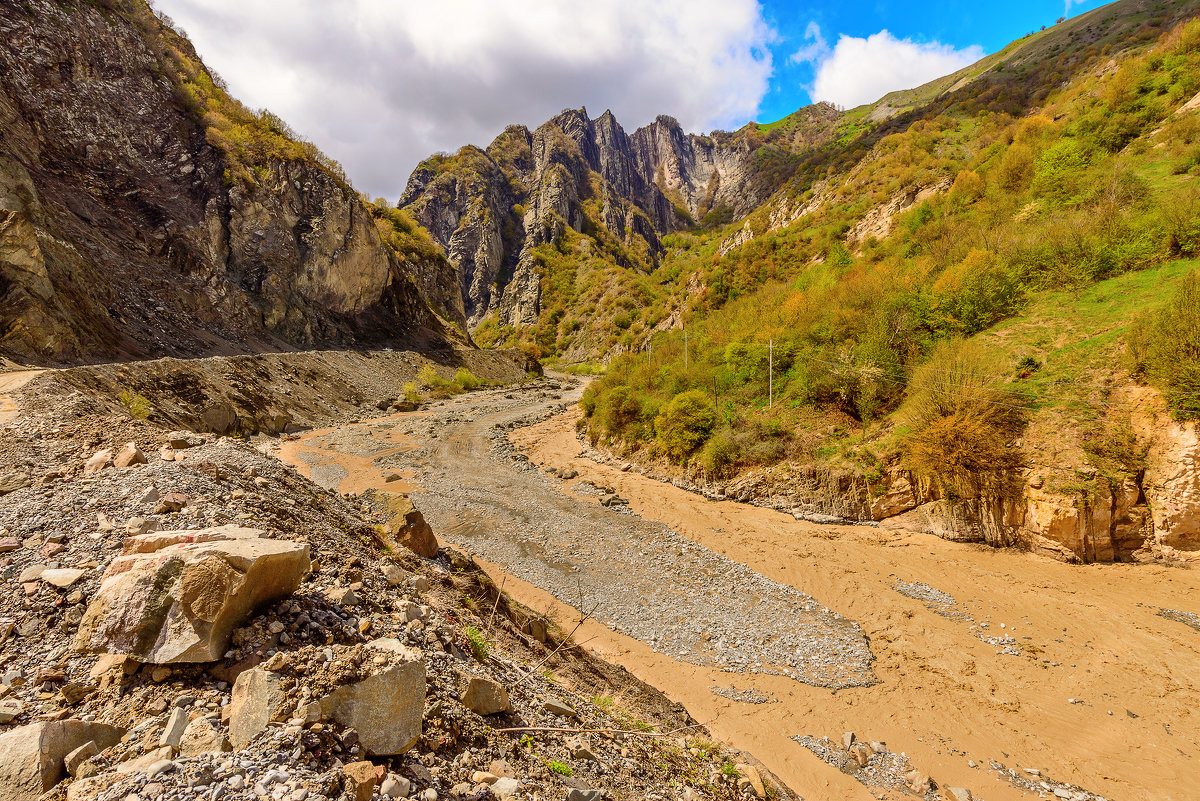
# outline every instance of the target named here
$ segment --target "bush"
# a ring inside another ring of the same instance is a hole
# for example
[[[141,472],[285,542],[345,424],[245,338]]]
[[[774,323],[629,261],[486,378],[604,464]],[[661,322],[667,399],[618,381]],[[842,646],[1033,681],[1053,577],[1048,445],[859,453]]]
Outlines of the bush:
[[[655,419],[655,429],[659,446],[672,459],[683,461],[708,439],[716,423],[716,407],[707,394],[699,390],[690,390],[677,395],[663,407]]]
[[[406,382],[403,386],[403,396],[406,403],[419,404],[422,399],[415,382]]]
[[[721,476],[727,468],[737,460],[739,448],[736,441],[727,432],[723,431],[712,436],[705,445],[699,456],[698,462],[701,468],[713,476]]]
[[[1181,280],[1171,301],[1157,313],[1140,318],[1131,328],[1126,340],[1135,367],[1140,369],[1151,382],[1162,390],[1177,419],[1200,419],[1200,271],[1192,270]]]
[[[950,342],[936,348],[928,361],[930,366],[916,370],[909,382],[909,396],[901,413],[911,429],[901,444],[906,463],[913,471],[951,487],[976,489],[987,477],[998,477],[1020,465],[1019,455],[1006,444],[1022,430],[1025,417],[1021,395],[999,391],[994,377],[1003,369],[987,358],[980,346],[962,342]]]
[[[418,381],[420,386],[427,388],[438,388],[443,384],[443,380],[432,365],[426,364],[421,369],[418,374]]]
[[[129,413],[133,418],[141,420],[147,419],[153,410],[153,406],[146,397],[130,389],[123,389],[117,396],[118,401]]]
[[[462,391],[471,391],[477,389],[482,383],[470,370],[464,367],[459,367],[455,374],[454,382]]]

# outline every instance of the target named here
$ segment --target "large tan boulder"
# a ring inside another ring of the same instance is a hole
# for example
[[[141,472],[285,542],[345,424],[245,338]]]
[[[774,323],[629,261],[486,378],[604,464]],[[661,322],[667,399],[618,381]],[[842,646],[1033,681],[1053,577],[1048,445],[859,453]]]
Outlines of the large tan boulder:
[[[388,519],[384,526],[384,531],[395,539],[397,543],[426,558],[436,558],[439,547],[438,542],[432,530],[420,511],[418,511],[407,496],[385,493]]]
[[[99,588],[80,623],[74,645],[79,652],[127,654],[138,661],[155,663],[206,662],[218,660],[228,647],[231,632],[258,606],[294,593],[311,564],[307,544],[261,538],[256,530],[229,526],[198,531],[155,532],[127,538],[123,552],[110,563]]]
[[[66,756],[88,742],[94,742],[99,750],[109,748],[120,740],[126,730],[110,725],[71,719],[61,721],[32,723],[0,734],[0,801],[34,801],[60,781],[65,774],[64,761]]]
[[[319,701],[321,718],[334,720],[343,726],[354,729],[359,733],[360,743],[369,755],[380,756],[403,754],[415,745],[421,736],[426,684],[425,661],[413,651],[404,655],[406,661],[396,662],[363,680],[337,688]]]

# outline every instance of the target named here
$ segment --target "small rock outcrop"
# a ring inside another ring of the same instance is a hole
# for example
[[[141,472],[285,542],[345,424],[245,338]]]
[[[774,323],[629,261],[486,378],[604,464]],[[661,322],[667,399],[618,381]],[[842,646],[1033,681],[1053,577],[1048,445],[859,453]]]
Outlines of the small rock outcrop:
[[[122,554],[109,563],[98,592],[84,614],[74,643],[77,650],[96,653],[122,653],[140,661],[156,663],[203,662],[218,660],[227,648],[232,630],[259,605],[292,594],[311,565],[307,544],[261,538],[262,531],[229,526],[196,531],[153,532],[127,538]]]

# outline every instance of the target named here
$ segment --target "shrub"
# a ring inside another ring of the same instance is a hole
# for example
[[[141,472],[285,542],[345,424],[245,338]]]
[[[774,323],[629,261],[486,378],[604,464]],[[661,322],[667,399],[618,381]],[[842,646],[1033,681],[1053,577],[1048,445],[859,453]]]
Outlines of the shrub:
[[[420,386],[428,388],[436,388],[441,386],[443,381],[431,364],[425,364],[418,373],[418,381]]]
[[[468,649],[473,656],[480,661],[486,661],[490,647],[488,642],[480,630],[471,626],[467,626],[464,631],[464,635]]]
[[[722,475],[728,467],[736,461],[739,449],[736,441],[727,433],[723,431],[712,436],[705,445],[699,457],[699,465],[710,474],[716,476]]]
[[[416,383],[411,381],[405,383],[403,386],[403,397],[406,402],[414,404],[419,404],[422,399]]]
[[[1149,380],[1163,391],[1175,417],[1179,419],[1200,419],[1200,271],[1192,270],[1181,280],[1170,302],[1157,313],[1140,318],[1131,328],[1127,341],[1135,366],[1141,369]]]
[[[681,461],[690,455],[707,440],[716,423],[716,412],[714,404],[707,394],[699,390],[690,390],[677,395],[663,407],[655,419],[655,429],[659,446],[670,458]]]
[[[935,349],[929,360],[929,366],[915,371],[909,383],[909,396],[901,413],[911,429],[901,444],[905,460],[911,470],[952,487],[976,487],[988,477],[998,477],[1020,465],[1019,455],[1006,445],[1025,425],[1022,395],[1002,392],[994,383],[1001,368],[985,356],[980,346],[962,342],[948,342]]]
[[[455,374],[454,382],[462,391],[471,391],[476,389],[481,385],[481,381],[466,367],[459,367]]]
[[[130,389],[126,388],[118,394],[117,399],[120,404],[125,407],[128,412],[133,418],[141,420],[147,419],[153,410],[153,406],[146,397]]]
[[[549,760],[546,764],[547,768],[552,772],[564,776],[569,777],[573,775],[573,769],[567,764],[553,760]]]

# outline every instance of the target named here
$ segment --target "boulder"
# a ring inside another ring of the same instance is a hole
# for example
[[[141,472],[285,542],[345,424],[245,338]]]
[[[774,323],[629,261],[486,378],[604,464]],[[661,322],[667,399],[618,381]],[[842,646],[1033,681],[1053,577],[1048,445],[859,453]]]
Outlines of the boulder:
[[[111,449],[102,449],[94,454],[86,462],[82,471],[86,474],[94,473],[110,466],[114,456],[114,451]]]
[[[232,750],[230,740],[206,717],[199,717],[187,724],[179,745],[179,753],[181,757],[192,757],[207,754],[213,754],[225,752]]]
[[[319,701],[321,718],[334,720],[344,727],[353,729],[359,734],[360,744],[368,754],[379,756],[403,754],[415,745],[421,736],[426,684],[425,661],[415,652],[409,651],[405,655],[409,661],[395,663],[363,680],[339,687]]]
[[[148,463],[145,455],[134,442],[129,442],[124,445],[116,454],[113,460],[114,467],[121,468],[129,467],[135,465]]]
[[[281,687],[279,674],[260,668],[241,672],[232,689],[230,707],[230,739],[235,749],[241,750],[271,723],[286,721],[293,706],[289,706]]]
[[[426,558],[436,558],[439,546],[432,529],[421,514],[406,496],[387,493],[383,493],[388,519],[384,526],[384,531],[395,539],[397,543]]]
[[[32,482],[28,474],[16,471],[13,471],[0,474],[0,497],[23,488],[30,486]]]
[[[45,569],[39,576],[40,580],[59,588],[66,588],[72,585],[86,574],[85,570],[73,568],[60,568],[56,569]]]
[[[474,712],[480,715],[491,715],[510,710],[510,699],[504,686],[498,682],[486,677],[472,676],[467,680],[467,685],[461,696],[462,703]]]
[[[97,653],[122,653],[149,663],[206,662],[218,660],[228,648],[231,633],[256,607],[293,593],[310,567],[308,545],[287,541],[261,538],[256,530],[226,526],[198,531],[155,532],[127,538],[123,552],[111,562],[96,593],[81,620],[74,644],[78,651]]]
[[[78,774],[80,768],[87,760],[99,753],[99,748],[94,740],[89,740],[85,743],[64,756],[64,766],[68,774],[74,777]]]
[[[51,788],[63,777],[66,757],[91,741],[100,751],[117,743],[125,733],[124,729],[109,725],[69,719],[64,721],[40,722],[16,728],[0,734],[0,801],[34,801]]]
[[[159,742],[159,746],[169,746],[179,749],[184,732],[188,724],[188,718],[186,710],[180,707],[175,707],[169,717]]]
[[[761,799],[767,799],[767,794],[765,785],[758,770],[755,766],[743,763],[738,763],[735,767],[740,776],[746,779],[750,787],[756,798]]]

